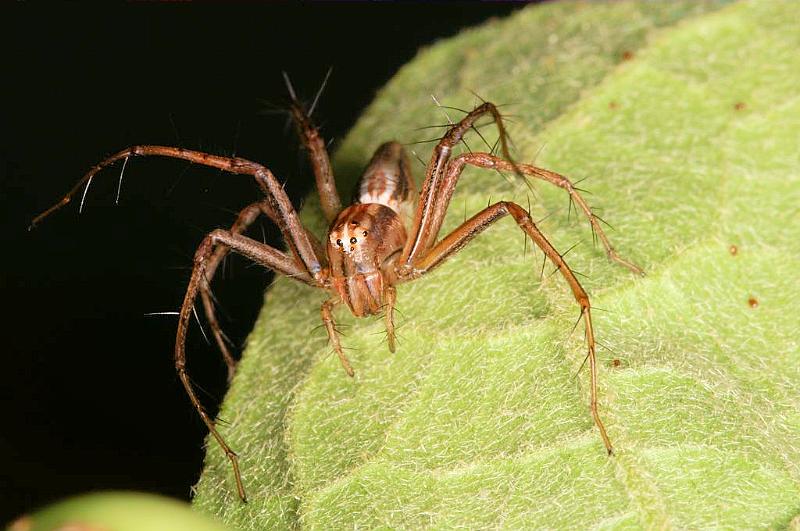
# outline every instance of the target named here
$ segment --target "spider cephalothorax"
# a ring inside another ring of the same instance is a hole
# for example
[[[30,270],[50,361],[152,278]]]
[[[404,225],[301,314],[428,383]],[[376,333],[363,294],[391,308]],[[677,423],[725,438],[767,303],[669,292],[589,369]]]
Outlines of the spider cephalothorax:
[[[229,230],[216,229],[205,237],[195,253],[194,265],[179,316],[174,364],[190,400],[231,462],[239,496],[246,499],[236,454],[230,449],[203,408],[186,371],[185,340],[196,297],[200,295],[212,331],[232,377],[235,366],[216,316],[209,285],[219,264],[229,251],[234,251],[275,272],[329,292],[331,297],[321,305],[321,316],[333,348],[349,376],[355,374],[340,344],[333,317],[334,306],[344,303],[356,317],[384,313],[390,351],[395,349],[394,313],[397,284],[414,280],[430,271],[465,246],[471,239],[508,214],[556,266],[570,287],[583,316],[591,381],[591,414],[609,454],[613,449],[597,409],[595,342],[589,297],[564,259],[540,231],[527,211],[513,202],[500,201],[486,207],[441,239],[439,233],[458,179],[466,164],[544,180],[565,190],[588,219],[611,259],[640,274],[641,269],[617,255],[586,202],[567,178],[549,170],[511,161],[509,154],[501,115],[494,105],[485,101],[449,128],[434,149],[420,190],[417,194],[403,145],[393,141],[380,145],[358,184],[354,205],[342,208],[324,142],[303,107],[293,96],[291,111],[301,140],[309,154],[323,213],[330,224],[325,245],[305,228],[279,182],[265,166],[245,159],[215,155],[173,147],[145,145],[128,148],[96,164],[61,201],[35,218],[32,226],[68,202],[104,167],[133,156],[154,155],[177,158],[239,174],[252,175],[265,197],[243,209]],[[452,155],[452,150],[483,116],[491,117],[499,130],[499,144],[503,157],[479,152]],[[279,227],[286,244],[285,252],[242,235],[260,215],[265,215]]]
[[[330,232],[327,252],[329,267],[329,280],[334,291],[348,306],[353,314],[358,317],[379,313],[383,306],[384,286],[394,284],[394,265],[390,259],[402,250],[405,239],[405,230],[396,212],[383,204],[371,203],[354,205],[344,210],[336,220]]]

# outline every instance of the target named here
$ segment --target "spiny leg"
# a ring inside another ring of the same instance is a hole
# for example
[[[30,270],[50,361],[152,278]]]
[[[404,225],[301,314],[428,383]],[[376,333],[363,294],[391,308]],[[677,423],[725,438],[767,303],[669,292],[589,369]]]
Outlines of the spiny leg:
[[[557,267],[569,285],[581,309],[581,314],[584,320],[591,380],[590,392],[592,417],[599,430],[604,444],[609,454],[614,450],[598,412],[597,399],[597,371],[595,351],[596,345],[592,323],[589,297],[564,259],[540,231],[528,213],[520,206],[511,202],[498,202],[486,208],[465,222],[435,245],[430,251],[416,260],[412,269],[404,280],[409,280],[427,273],[464,247],[469,241],[499,219],[509,214],[514,218],[518,225]]]
[[[232,356],[228,347],[231,343],[223,331],[216,316],[215,301],[209,285],[213,279],[219,265],[231,249],[223,245],[218,245],[206,266],[206,281],[202,284],[200,293],[203,303],[206,317],[227,367],[228,371],[228,382],[230,383],[234,375],[237,361]],[[251,204],[244,208],[238,215],[236,220],[228,231],[233,234],[244,234],[262,213],[275,223],[276,214],[267,201],[262,200]],[[324,256],[324,250],[314,235],[309,233],[308,235],[317,256]]]
[[[332,310],[336,303],[333,299],[329,299],[322,304],[321,309],[321,316],[330,341],[342,365],[348,376],[353,377],[354,372],[347,357],[344,353],[338,336],[338,332],[335,327],[335,323]]]
[[[265,213],[278,225],[291,252],[291,256],[243,236],[220,230],[214,231],[206,237],[195,255],[195,264],[180,313],[175,348],[175,367],[191,401],[214,437],[222,447],[233,466],[239,497],[246,499],[236,456],[217,431],[211,418],[206,414],[192,386],[186,368],[185,343],[189,319],[194,312],[194,301],[203,283],[207,283],[206,268],[210,256],[216,245],[223,245],[277,272],[315,286],[321,287],[322,268],[317,253],[321,246],[303,227],[295,210],[283,189],[269,169],[259,164],[241,158],[216,156],[201,152],[165,146],[140,145],[125,149],[105,159],[90,169],[78,183],[57,203],[34,218],[29,229],[57,210],[69,203],[85,184],[87,185],[99,171],[121,159],[127,160],[130,156],[161,156],[180,159],[220,169],[232,173],[253,176],[266,197],[263,207]]]
[[[396,304],[396,288],[389,286],[385,290],[385,298],[386,302],[385,307],[385,322],[387,334],[387,339],[390,352],[394,353],[396,346],[396,339],[394,319],[394,312]]]
[[[235,373],[236,361],[231,354],[228,345],[230,341],[224,333],[217,319],[216,314],[213,295],[211,291],[210,284],[215,275],[218,266],[229,252],[230,248],[224,245],[218,245],[207,262],[205,268],[205,278],[200,287],[200,294],[204,307],[206,317],[227,367],[228,371],[228,382],[230,383]],[[230,234],[243,234],[262,213],[262,202],[255,202],[244,208],[238,215],[236,220],[229,230]]]
[[[294,258],[267,245],[237,234],[222,230],[216,230],[205,237],[195,253],[194,266],[180,312],[176,340],[174,357],[176,370],[192,404],[230,461],[233,468],[238,494],[242,500],[246,502],[246,495],[240,473],[237,454],[231,449],[216,429],[214,422],[205,411],[195,392],[186,368],[186,358],[185,345],[189,320],[193,313],[194,301],[203,284],[207,283],[207,268],[217,246],[223,246],[281,274],[312,284],[313,280],[304,269]]]
[[[311,120],[310,115],[306,113],[304,106],[298,100],[286,77],[287,85],[292,99],[290,111],[295,124],[297,133],[303,145],[308,152],[308,157],[314,175],[322,209],[328,223],[332,222],[342,209],[341,201],[337,190],[325,142],[318,129]],[[320,90],[324,87],[324,83]]]
[[[596,216],[592,211],[584,199],[569,179],[555,172],[527,164],[511,162],[487,153],[466,153],[454,157],[448,164],[445,175],[439,184],[440,196],[432,216],[439,220],[439,227],[446,214],[447,209],[457,183],[466,164],[482,168],[504,171],[513,171],[549,182],[567,191],[571,198],[585,214],[589,221],[593,230],[599,237],[609,259],[629,269],[639,275],[643,274],[642,269],[618,254],[611,244]]]
[[[408,266],[413,262],[414,257],[429,249],[434,242],[443,220],[433,214],[436,210],[441,210],[437,206],[440,200],[440,183],[442,179],[453,149],[481,117],[490,114],[498,127],[500,148],[504,157],[511,159],[508,147],[508,137],[499,112],[494,104],[485,102],[469,112],[466,116],[447,131],[436,146],[426,169],[426,175],[421,189],[419,203],[417,207],[411,231],[398,263]]]
[[[125,149],[105,159],[90,169],[60,201],[34,218],[31,224],[32,228],[52,213],[69,203],[85,184],[89,182],[98,172],[117,161],[134,156],[160,156],[185,160],[236,174],[251,175],[264,193],[269,206],[275,214],[274,219],[292,253],[304,267],[307,273],[315,279],[319,278],[322,267],[314,249],[314,245],[303,227],[291,202],[280,184],[269,169],[257,163],[241,158],[219,156],[181,148],[149,145],[140,145]]]

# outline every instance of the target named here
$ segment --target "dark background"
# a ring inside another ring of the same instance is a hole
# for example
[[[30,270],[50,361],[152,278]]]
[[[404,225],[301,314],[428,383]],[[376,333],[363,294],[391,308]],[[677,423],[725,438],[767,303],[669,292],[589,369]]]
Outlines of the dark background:
[[[202,467],[204,428],[175,375],[172,357],[176,319],[171,316],[145,316],[146,312],[175,311],[180,305],[195,247],[212,228],[231,225],[235,212],[259,196],[250,179],[165,159],[130,159],[119,205],[113,205],[120,166],[101,172],[90,189],[83,214],[77,215],[77,200],[29,233],[26,229],[31,217],[59,199],[88,168],[108,154],[137,143],[163,144],[237,155],[265,163],[283,181],[296,205],[309,189],[309,171],[284,115],[263,112],[288,100],[280,72],[288,70],[299,93],[311,101],[329,66],[334,70],[315,115],[327,139],[340,139],[380,88],[422,46],[520,6],[507,4],[384,4],[227,6],[146,4],[113,7],[5,5],[0,8],[1,81],[0,214],[3,242],[0,298],[3,307],[0,454],[0,522],[60,497],[89,490],[129,488],[157,492],[187,499]],[[230,336],[241,345],[258,311],[270,274],[235,257],[214,289],[229,317],[221,322]],[[222,359],[193,327],[188,346],[191,374],[206,392],[204,402],[213,413],[226,387]],[[274,230],[266,234],[276,246]]]

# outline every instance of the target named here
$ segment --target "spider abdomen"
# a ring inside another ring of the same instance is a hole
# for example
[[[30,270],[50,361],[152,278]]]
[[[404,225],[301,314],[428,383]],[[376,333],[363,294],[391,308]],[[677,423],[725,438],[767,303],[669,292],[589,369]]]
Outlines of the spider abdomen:
[[[356,202],[363,204],[375,203],[384,205],[404,217],[409,216],[416,200],[416,190],[413,178],[411,174],[407,155],[404,148],[400,143],[393,141],[385,143],[378,147],[373,156],[358,184]]]

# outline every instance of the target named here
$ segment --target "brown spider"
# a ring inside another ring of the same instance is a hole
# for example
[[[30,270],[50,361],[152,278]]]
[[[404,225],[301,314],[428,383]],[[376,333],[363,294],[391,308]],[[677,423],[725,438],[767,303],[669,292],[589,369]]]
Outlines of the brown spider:
[[[215,314],[209,283],[226,253],[234,251],[275,272],[329,292],[332,297],[322,304],[321,314],[330,342],[349,376],[355,375],[337,336],[332,310],[337,304],[344,303],[357,318],[384,312],[390,352],[395,350],[394,314],[397,284],[414,280],[434,269],[498,219],[510,214],[519,226],[556,266],[571,288],[584,320],[591,380],[591,413],[609,455],[613,448],[598,412],[595,343],[588,296],[565,260],[540,231],[526,210],[513,202],[500,201],[483,209],[445,237],[437,239],[458,179],[466,165],[511,172],[544,180],[565,189],[590,222],[611,259],[639,274],[642,270],[616,253],[588,205],[567,178],[552,171],[511,161],[507,146],[507,137],[500,114],[494,104],[485,101],[448,129],[435,148],[427,168],[421,192],[417,195],[404,147],[395,141],[379,146],[358,185],[355,203],[342,209],[324,141],[290,88],[292,114],[300,139],[307,150],[324,214],[330,227],[324,244],[302,226],[297,213],[282,187],[267,167],[241,158],[219,156],[175,147],[139,145],[121,151],[96,164],[60,201],[33,219],[31,227],[69,202],[103,168],[128,157],[154,155],[175,158],[253,177],[266,197],[242,209],[230,230],[216,229],[206,236],[195,253],[194,265],[179,315],[174,359],[177,373],[194,407],[231,462],[239,497],[247,501],[236,454],[231,450],[198,400],[186,369],[185,342],[188,324],[199,292],[213,333],[232,377],[236,363],[230,353]],[[504,158],[478,151],[451,156],[453,149],[482,116],[491,116],[499,130],[499,143]],[[288,250],[283,251],[242,235],[262,213],[279,226]]]

